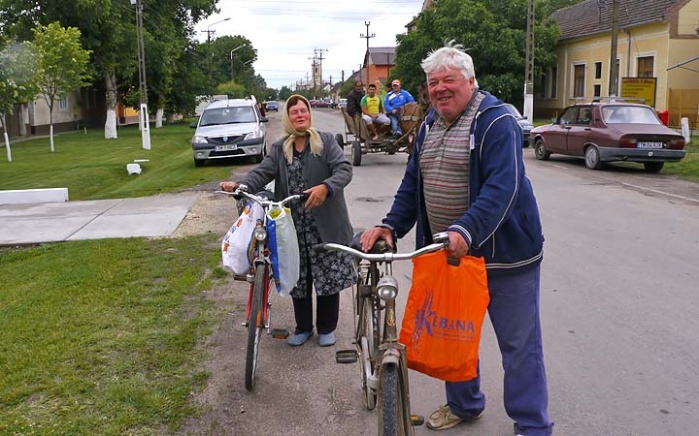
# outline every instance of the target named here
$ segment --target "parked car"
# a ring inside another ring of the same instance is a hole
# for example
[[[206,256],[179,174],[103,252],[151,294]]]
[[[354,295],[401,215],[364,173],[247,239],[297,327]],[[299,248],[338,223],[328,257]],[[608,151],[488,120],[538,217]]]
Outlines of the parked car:
[[[347,99],[345,98],[341,98],[338,103],[337,106],[337,108],[344,109],[346,109],[347,105]]]
[[[261,162],[266,153],[266,131],[265,124],[269,120],[261,115],[254,100],[250,99],[232,99],[228,100],[215,101],[205,108],[197,123],[193,123],[191,127],[196,129],[192,141],[195,167],[202,166],[208,160],[250,156],[254,157],[256,162]]]
[[[277,101],[267,101],[265,107],[267,112],[268,111],[273,111],[278,112],[279,110],[279,105]]]
[[[529,145],[530,132],[534,127],[532,123],[517,110],[514,106],[510,104],[506,104],[505,106],[510,113],[515,116],[519,125],[522,130],[523,134],[523,147],[528,147]]]
[[[584,157],[586,166],[591,169],[601,169],[605,162],[625,161],[642,163],[648,172],[659,172],[666,162],[680,161],[686,155],[684,136],[662,124],[653,108],[646,105],[627,102],[619,99],[609,101],[578,104],[565,108],[561,115],[551,123],[532,129],[531,134],[536,158],[540,160],[548,160],[551,154],[557,153],[567,155]]]

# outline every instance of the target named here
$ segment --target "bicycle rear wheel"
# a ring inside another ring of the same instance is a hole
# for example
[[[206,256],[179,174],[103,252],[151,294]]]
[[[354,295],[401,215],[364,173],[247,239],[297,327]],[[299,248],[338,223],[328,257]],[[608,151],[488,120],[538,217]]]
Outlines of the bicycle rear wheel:
[[[410,417],[408,400],[409,401],[405,387],[407,380],[404,380],[404,372],[397,363],[387,363],[382,366],[381,371],[379,403],[379,436],[406,436],[413,435],[412,423]]]
[[[257,363],[257,357],[262,330],[265,328],[264,311],[263,303],[268,284],[267,275],[267,267],[263,264],[256,265],[250,308],[250,313],[247,326],[248,332],[246,355],[245,388],[249,391],[254,390],[255,374]]]

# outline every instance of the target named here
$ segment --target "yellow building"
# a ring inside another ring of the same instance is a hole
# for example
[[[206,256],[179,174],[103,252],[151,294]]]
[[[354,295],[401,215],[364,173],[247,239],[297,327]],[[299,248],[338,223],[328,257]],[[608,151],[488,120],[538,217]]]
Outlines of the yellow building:
[[[607,97],[611,95],[643,98],[658,111],[669,110],[670,126],[679,126],[681,117],[689,118],[691,128],[699,128],[699,0],[590,0],[556,11],[552,17],[558,23],[561,33],[556,49],[557,64],[546,72],[535,85],[534,107],[535,117],[550,118],[558,115],[562,109],[578,101],[591,101],[595,97]],[[612,42],[615,26],[617,43],[616,51],[617,73],[616,86],[610,87]],[[616,27],[613,6],[616,2]]]

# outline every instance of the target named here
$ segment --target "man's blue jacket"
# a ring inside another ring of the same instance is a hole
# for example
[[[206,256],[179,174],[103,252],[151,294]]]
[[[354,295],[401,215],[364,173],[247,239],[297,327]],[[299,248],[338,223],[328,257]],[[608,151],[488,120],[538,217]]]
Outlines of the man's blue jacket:
[[[514,117],[503,107],[504,103],[485,91],[477,91],[485,95],[474,119],[470,130],[471,142],[469,186],[469,206],[463,215],[446,230],[459,232],[469,245],[470,256],[484,257],[489,274],[504,275],[515,273],[540,263],[543,255],[543,234],[538,208],[530,180],[525,174],[522,151],[522,132]],[[432,243],[432,237],[426,212],[420,168],[420,153],[427,132],[434,122],[436,114],[432,108],[420,128],[413,151],[391,209],[382,223],[393,229],[394,237],[401,238],[416,224],[416,244],[418,248]]]

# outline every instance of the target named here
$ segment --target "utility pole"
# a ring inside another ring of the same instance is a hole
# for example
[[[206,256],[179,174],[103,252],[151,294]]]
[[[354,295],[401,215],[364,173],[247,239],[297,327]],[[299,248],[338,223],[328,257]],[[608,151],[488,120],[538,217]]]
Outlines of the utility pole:
[[[131,4],[136,6],[136,19],[137,41],[138,61],[139,83],[140,104],[139,111],[139,124],[142,134],[142,148],[147,150],[151,149],[149,126],[149,117],[147,103],[147,88],[144,44],[143,27],[143,7],[142,0],[131,0]]]
[[[360,33],[360,38],[362,38],[366,39],[366,50],[364,58],[363,63],[362,69],[366,68],[367,64],[366,64],[369,52],[369,39],[377,36],[373,33],[370,34],[369,31],[370,21],[366,21],[364,24],[366,27],[366,34],[362,33]],[[368,74],[368,70],[367,72],[367,77],[365,81],[364,80],[365,83],[369,81]],[[361,68],[360,70],[360,81],[361,79]]]
[[[527,7],[527,21],[525,67],[524,101],[523,108],[523,116],[529,120],[533,120],[533,91],[534,85],[533,81],[534,63],[534,36],[535,12],[534,0],[528,0]]]
[[[616,96],[618,88],[618,74],[617,55],[618,33],[618,0],[612,0],[612,23],[611,46],[610,67],[609,90],[609,96],[612,97]]]

